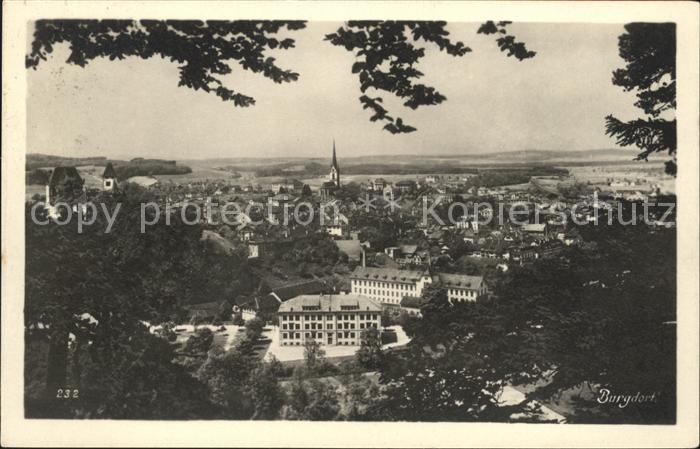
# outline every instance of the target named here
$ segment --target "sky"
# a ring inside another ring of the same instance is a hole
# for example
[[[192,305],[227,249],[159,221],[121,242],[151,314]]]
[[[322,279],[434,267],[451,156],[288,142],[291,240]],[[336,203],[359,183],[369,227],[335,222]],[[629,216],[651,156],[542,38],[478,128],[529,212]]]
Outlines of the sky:
[[[62,44],[36,69],[27,72],[27,151],[64,156],[104,156],[112,158],[152,157],[174,159],[245,157],[326,157],[335,138],[339,157],[381,154],[458,155],[531,149],[546,150],[576,150],[615,148],[614,140],[604,135],[604,117],[611,113],[625,120],[637,116],[634,94],[611,84],[612,70],[624,66],[617,49],[618,36],[623,32],[622,24],[512,24],[508,30],[538,55],[522,62],[499,51],[493,37],[475,33],[479,23],[449,23],[450,38],[464,42],[473,51],[460,58],[449,56],[430,43],[425,44],[426,56],[417,67],[426,75],[419,81],[435,87],[448,98],[442,105],[420,107],[414,112],[382,93],[391,115],[399,116],[419,130],[408,134],[394,135],[382,130],[383,124],[369,122],[370,112],[361,108],[359,82],[349,69],[356,58],[343,48],[333,46],[322,38],[339,27],[341,22],[309,22],[306,29],[289,33],[296,41],[296,48],[274,54],[280,66],[301,74],[297,82],[279,84],[231,64],[233,73],[222,78],[227,86],[255,98],[257,105],[242,109],[211,94],[178,86],[177,65],[162,59],[93,60],[84,68],[67,64],[68,48]]]

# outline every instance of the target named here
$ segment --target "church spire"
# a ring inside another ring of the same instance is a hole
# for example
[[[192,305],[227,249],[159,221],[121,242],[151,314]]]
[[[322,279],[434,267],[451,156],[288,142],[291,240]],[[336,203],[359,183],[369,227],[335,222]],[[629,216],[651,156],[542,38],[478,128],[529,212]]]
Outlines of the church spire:
[[[332,159],[332,163],[331,165],[337,169],[338,167],[338,165],[336,155],[336,150],[335,141],[333,138],[333,150]]]
[[[340,187],[340,171],[339,166],[337,161],[336,152],[335,140],[333,138],[333,151],[330,172],[329,180],[333,182],[337,186],[335,187]]]

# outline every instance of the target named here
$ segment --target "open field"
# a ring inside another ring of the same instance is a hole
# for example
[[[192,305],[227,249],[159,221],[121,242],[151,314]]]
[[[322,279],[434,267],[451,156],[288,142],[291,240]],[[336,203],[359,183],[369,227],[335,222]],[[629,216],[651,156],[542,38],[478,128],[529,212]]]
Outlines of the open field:
[[[400,156],[380,155],[361,157],[340,157],[342,182],[369,182],[379,177],[393,183],[402,180],[415,180],[431,175],[458,177],[476,169],[490,169],[523,168],[530,164],[538,165],[547,164],[569,170],[571,181],[589,183],[594,186],[604,186],[612,179],[637,181],[638,184],[647,183],[660,185],[663,193],[675,193],[675,179],[665,174],[663,160],[657,157],[648,162],[632,161],[630,153],[618,150],[594,150],[579,152],[543,152],[535,151],[498,153],[491,155],[466,155],[426,156],[408,155]],[[177,161],[192,168],[192,173],[154,176],[162,182],[181,184],[208,182],[224,182],[240,185],[260,185],[264,187],[280,182],[285,177],[298,179],[315,190],[328,179],[326,175],[300,175],[306,164],[316,163],[325,166],[330,162],[322,158],[224,158]],[[104,167],[97,165],[85,165],[77,167],[88,188],[100,188],[102,183],[101,175]],[[398,170],[407,165],[425,164],[436,168],[449,166],[456,173],[444,174],[439,170],[414,173],[395,174],[390,171],[392,167]],[[281,167],[290,175],[257,177],[254,171],[271,167]],[[387,173],[347,174],[358,170],[360,166],[371,168],[372,163],[387,168]],[[37,194],[44,194],[44,185],[27,185],[26,200]],[[513,190],[526,189],[531,186],[527,184],[508,186]],[[240,177],[222,167],[236,167]],[[546,189],[549,181],[538,179],[540,186]],[[459,167],[464,167],[464,173],[459,173]],[[54,167],[42,167],[49,170]]]
[[[658,184],[661,188],[662,193],[675,193],[675,178],[664,173],[664,162],[656,161],[651,161],[647,162],[637,161],[626,164],[606,166],[602,165],[580,166],[564,166],[570,173],[573,178],[578,182],[590,183],[595,186],[600,186],[607,185],[609,179],[634,181],[638,184]]]

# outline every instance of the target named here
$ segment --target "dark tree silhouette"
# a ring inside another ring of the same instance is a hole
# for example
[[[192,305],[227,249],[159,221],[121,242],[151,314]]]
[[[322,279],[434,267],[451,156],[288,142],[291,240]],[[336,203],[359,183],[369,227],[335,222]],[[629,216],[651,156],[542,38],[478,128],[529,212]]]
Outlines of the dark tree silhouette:
[[[26,249],[24,318],[28,342],[40,348],[25,370],[27,416],[69,417],[74,416],[115,417],[134,416],[143,417],[188,416],[194,408],[201,417],[207,407],[197,399],[183,409],[173,406],[169,399],[180,396],[171,392],[180,387],[201,398],[195,383],[174,365],[172,352],[165,352],[155,360],[151,355],[162,350],[156,336],[150,334],[141,320],[156,323],[170,320],[181,311],[183,305],[203,302],[212,296],[212,291],[224,297],[235,297],[238,280],[247,277],[235,271],[246,267],[238,257],[210,254],[200,240],[202,227],[185,225],[176,215],[170,226],[162,222],[143,233],[139,232],[141,219],[140,204],[154,200],[153,193],[131,184],[118,192],[94,198],[95,204],[103,204],[115,218],[118,203],[122,207],[111,231],[106,233],[106,219],[103,214],[96,214],[94,224],[79,232],[73,222],[66,226],[40,225],[31,219],[31,202],[26,205]],[[56,399],[57,389],[79,388],[84,402],[67,403]],[[188,348],[204,355],[212,342],[210,336],[192,342]],[[144,372],[149,374],[147,378],[138,377]],[[125,395],[130,384],[129,398]]]
[[[302,29],[306,26],[304,21],[263,21],[131,20],[40,20],[35,23],[34,38],[26,62],[27,68],[35,68],[53,51],[55,44],[68,43],[71,52],[66,62],[84,67],[95,58],[107,57],[111,60],[134,56],[146,59],[157,55],[178,64],[180,85],[214,94],[241,107],[253,106],[256,99],[225,86],[219,77],[232,72],[230,61],[236,61],[243,69],[262,74],[277,83],[296,81],[300,74],[277,66],[273,57],[266,55],[269,50],[294,48],[295,40],[288,37],[282,38],[278,33]],[[425,55],[425,48],[416,45],[417,41],[431,42],[452,56],[462,56],[471,50],[461,42],[451,42],[443,21],[349,21],[325,39],[354,53],[358,59],[351,68],[360,78],[362,95],[360,101],[364,108],[375,112],[369,120],[385,122],[384,129],[394,134],[411,132],[417,129],[389,115],[380,96],[370,97],[366,93],[370,88],[391,93],[404,100],[404,105],[412,109],[425,105],[441,104],[447,98],[434,88],[414,81],[424,75],[413,66]],[[502,51],[521,60],[535,56],[505,31],[509,22],[488,21],[479,28],[478,33],[499,35],[497,42]]]
[[[380,382],[385,388],[374,417],[391,420],[492,421],[510,420],[513,413],[522,412],[535,400],[541,403],[557,402],[565,395],[571,397],[575,412],[566,418],[572,422],[669,423],[675,422],[676,306],[674,232],[651,234],[641,226],[580,227],[583,240],[597,243],[593,249],[569,248],[561,260],[543,259],[529,265],[511,269],[492,286],[496,300],[485,299],[451,305],[443,288],[434,284],[424,290],[422,317],[411,328],[411,340],[404,351],[386,354],[380,367]],[[579,396],[583,388],[607,388],[611,391],[656,392],[656,402],[625,409],[601,406],[594,397]],[[506,385],[530,385],[531,389],[520,403],[505,407],[496,400],[499,390]]]
[[[666,119],[659,116],[666,111],[676,111],[676,27],[674,23],[631,23],[624,26],[626,32],[619,37],[619,54],[626,62],[626,66],[613,72],[613,84],[620,86],[626,91],[636,90],[637,100],[634,105],[643,110],[647,117],[624,122],[611,115],[606,116],[606,134],[616,138],[619,145],[626,146],[636,146],[641,150],[636,159],[647,160],[650,155],[657,152],[666,152],[673,158],[666,162],[666,172],[675,175],[677,170],[676,163],[677,132],[675,119]]]
[[[84,67],[94,58],[107,57],[111,60],[134,56],[146,59],[155,56],[169,59],[179,65],[180,77],[179,85],[214,93],[225,101],[233,101],[236,106],[250,106],[255,103],[255,99],[226,87],[218,76],[229,74],[232,70],[229,61],[236,61],[243,69],[262,74],[277,83],[296,81],[299,74],[289,70],[284,70],[275,64],[275,59],[266,55],[267,50],[293,48],[295,41],[290,38],[278,39],[275,35],[285,29],[292,31],[305,28],[305,21],[250,21],[146,20],[38,20],[36,25],[30,54],[26,58],[26,67],[34,68],[52,52],[55,44],[64,42],[70,45],[71,54],[66,62]]]
[[[500,36],[495,40],[502,52],[507,52],[507,56],[513,56],[521,61],[535,56],[536,52],[528,50],[523,42],[517,42],[514,36],[508,35],[506,27],[513,22],[507,21],[500,21],[498,22],[488,21],[481,25],[477,32],[483,34],[495,34]]]
[[[366,94],[369,89],[391,93],[404,101],[403,105],[414,110],[421,106],[441,104],[447,98],[433,87],[414,82],[424,74],[413,66],[425,56],[425,48],[415,45],[419,41],[431,42],[451,56],[461,57],[472,50],[461,42],[454,42],[449,39],[449,33],[445,28],[448,22],[440,21],[348,21],[334,33],[326,35],[326,39],[334,45],[343,47],[348,51],[353,52],[356,58],[351,70],[358,75],[362,94],[359,99],[365,109],[370,109],[373,113],[369,121],[382,121],[386,123],[384,129],[394,134],[414,132],[415,128],[404,123],[402,119],[392,117],[382,105],[384,99],[379,96],[373,97]],[[498,47],[521,60],[532,57],[536,54],[526,50],[524,44],[507,35],[505,28],[510,22],[497,22],[489,21],[481,25],[477,32],[484,34],[498,33],[502,36],[497,39]]]
[[[356,360],[363,367],[371,369],[376,369],[380,364],[383,358],[381,335],[379,330],[372,328],[362,331],[362,336],[360,349],[356,352]]]

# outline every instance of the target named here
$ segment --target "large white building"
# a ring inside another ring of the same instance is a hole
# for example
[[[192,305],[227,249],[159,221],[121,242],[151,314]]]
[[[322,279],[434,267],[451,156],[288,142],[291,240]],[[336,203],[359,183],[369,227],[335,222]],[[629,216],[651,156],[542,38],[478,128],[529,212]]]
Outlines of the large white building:
[[[423,271],[365,267],[356,268],[350,276],[351,284],[351,293],[367,297],[379,301],[384,304],[399,306],[403,297],[420,297],[427,285],[438,282],[446,289],[448,300],[452,302],[469,301],[474,301],[480,296],[485,294],[487,290],[483,277],[457,274],[436,273],[432,274],[427,270]]]
[[[475,276],[459,274],[438,273],[433,277],[438,279],[442,286],[446,289],[448,300],[452,302],[471,301],[475,301],[478,297],[487,293],[487,288],[482,276]]]
[[[372,328],[381,329],[381,305],[373,300],[363,296],[353,294],[329,295],[301,295],[290,299],[280,304],[278,311],[280,344],[284,346],[302,345],[309,340],[314,340],[321,344],[328,345],[360,345],[363,330]]]
[[[350,276],[352,294],[361,295],[386,304],[398,305],[404,296],[420,297],[425,286],[431,283],[432,279],[428,271],[408,270],[367,267],[357,267]]]

